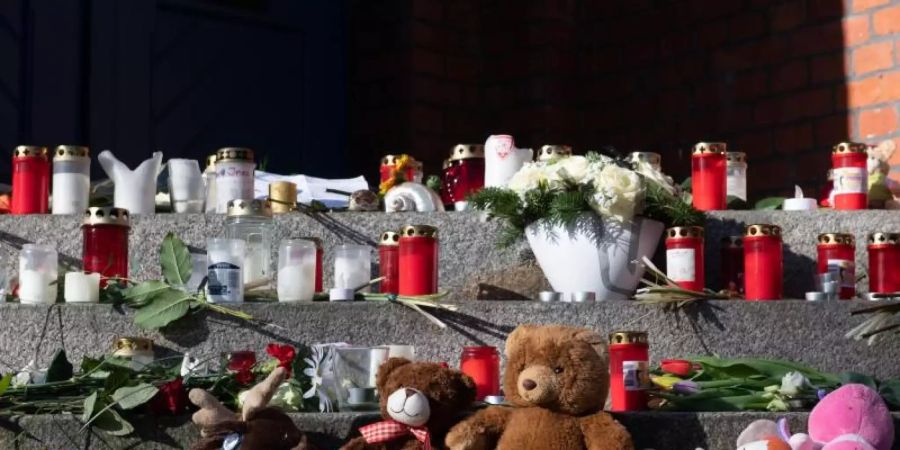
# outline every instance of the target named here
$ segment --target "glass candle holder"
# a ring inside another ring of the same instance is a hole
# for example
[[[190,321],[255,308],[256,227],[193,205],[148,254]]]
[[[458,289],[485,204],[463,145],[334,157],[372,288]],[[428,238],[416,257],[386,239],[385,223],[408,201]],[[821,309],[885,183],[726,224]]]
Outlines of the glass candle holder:
[[[169,173],[168,181],[171,205],[174,212],[179,213],[203,213],[206,193],[204,188],[202,175],[197,161],[192,159],[185,159],[173,158],[168,161],[167,165]]]
[[[826,233],[818,235],[817,254],[817,274],[832,273],[839,285],[839,298],[846,300],[852,299],[855,295],[856,276],[855,271],[855,243],[853,235],[842,233]]]
[[[233,200],[254,198],[254,179],[255,169],[254,154],[253,150],[246,148],[222,148],[217,151],[215,164],[216,176],[215,186],[217,213],[227,213],[229,202]]]
[[[65,274],[64,285],[64,298],[67,303],[99,303],[100,273],[69,272]]]
[[[281,214],[291,212],[296,208],[297,200],[297,186],[295,183],[286,181],[276,181],[270,183],[268,187],[268,196],[274,214]]]
[[[476,387],[476,400],[480,401],[489,396],[498,395],[500,392],[500,358],[497,348],[490,346],[473,346],[469,347],[464,347],[461,357],[460,366],[460,371],[469,376],[475,381]]]
[[[866,209],[868,205],[868,198],[867,145],[860,143],[843,142],[836,145],[833,149],[832,156],[833,186],[832,194],[833,202],[832,207],[837,210],[851,210]]]
[[[273,214],[269,200],[243,199],[228,201],[227,215],[225,222],[225,232],[226,238],[243,240],[246,244],[246,255],[242,266],[244,283],[263,282],[272,278],[271,259],[271,250],[273,245],[274,227]]]
[[[369,247],[362,245],[344,244],[336,247],[335,251],[334,272],[334,287],[340,289],[355,289],[368,283],[371,278],[371,257]],[[368,292],[368,288],[364,288],[362,292]]]
[[[550,160],[568,157],[573,154],[571,145],[544,145],[539,148],[537,156],[537,161],[541,161],[545,162]]]
[[[726,152],[726,169],[727,175],[726,192],[727,196],[731,196],[736,197],[746,202],[747,200],[747,170],[746,153],[742,152]]]
[[[315,288],[316,292],[324,292],[323,279],[323,267],[324,247],[322,239],[315,237],[311,237],[310,236],[298,238],[301,239],[308,240],[314,244],[316,249],[316,261],[315,284]]]
[[[186,286],[184,287],[187,292],[194,293],[198,292],[204,278],[206,278],[208,270],[207,257],[206,253],[191,253],[192,270],[191,275],[187,282]]]
[[[618,331],[609,334],[610,385],[611,411],[619,412],[643,410],[647,408],[647,390],[650,386],[649,371],[649,350],[647,333],[636,331]]]
[[[440,193],[442,202],[446,206],[453,205],[455,201],[454,196],[454,190],[456,182],[456,173],[458,165],[449,160],[444,160],[442,164],[441,189]]]
[[[388,359],[389,351],[388,347],[337,347],[335,353],[334,368],[337,379],[336,387],[339,411],[375,411],[379,410],[378,394],[376,390],[376,378],[378,370],[382,363]]]
[[[727,236],[722,238],[720,245],[721,289],[734,293],[739,293],[743,292],[744,282],[744,261],[743,236]]]
[[[633,163],[648,163],[651,167],[660,172],[661,172],[661,156],[659,153],[649,152],[644,152],[636,151],[629,154],[628,160]]]
[[[207,155],[206,166],[202,175],[205,191],[205,213],[215,213],[217,210],[216,187],[216,179],[217,175],[215,166],[217,154]]]
[[[666,230],[666,275],[681,287],[689,290],[702,291],[705,287],[704,252],[704,231],[702,227],[694,226],[686,227],[673,227]]]
[[[53,214],[81,214],[89,207],[90,181],[90,168],[91,164],[88,147],[61,145],[56,148],[53,158],[53,181],[52,186],[51,209]]]
[[[312,242],[302,239],[288,239],[282,241],[279,247],[278,260],[277,292],[279,301],[312,301],[315,291],[316,259],[316,248]]]
[[[900,233],[887,233],[879,232],[870,234],[868,238],[869,286],[869,292],[882,294],[900,292],[900,255]]]
[[[220,368],[232,372],[236,372],[246,368],[252,367],[257,363],[255,351],[243,350],[238,351],[224,352],[220,354]]]
[[[747,226],[743,240],[744,250],[744,291],[746,300],[777,300],[782,298],[783,280],[783,249],[781,235],[781,228],[775,225],[761,224]]]
[[[48,151],[46,147],[34,146],[17,146],[13,153],[12,166],[12,196],[10,208],[10,213],[15,215],[28,214],[46,214],[49,210],[50,166],[48,159]]]
[[[153,341],[151,339],[139,337],[125,337],[116,339],[114,346],[113,356],[125,359],[133,370],[141,370],[154,361]]]
[[[243,303],[244,285],[242,265],[245,259],[247,245],[244,240],[237,239],[209,238],[207,242],[207,261],[208,267],[207,298],[210,303]]]
[[[380,284],[380,293],[398,294],[399,260],[399,233],[389,231],[382,233],[378,249],[379,253],[379,269],[380,275],[383,279]]]
[[[128,278],[130,216],[129,211],[122,208],[106,207],[92,207],[85,211],[82,223],[83,243],[83,250],[82,255],[84,271],[100,273],[102,278],[100,287],[105,287],[111,278]]]
[[[19,258],[19,281],[18,296],[21,304],[51,304],[56,302],[57,294],[58,264],[58,255],[55,249],[49,245],[31,244],[24,244],[21,250]]]
[[[451,180],[452,200],[455,210],[464,210],[468,207],[467,197],[479,191],[484,187],[485,163],[484,146],[479,144],[458,144],[452,149],[450,159],[453,169],[454,176]]]
[[[694,207],[701,211],[724,210],[727,206],[727,165],[725,156],[726,148],[726,143],[711,143],[701,142],[694,146],[692,156],[692,202]]]
[[[398,291],[399,295],[407,296],[430,295],[438,292],[438,273],[439,269],[438,262],[438,231],[436,227],[425,225],[406,225],[401,231],[399,242],[399,264]]]

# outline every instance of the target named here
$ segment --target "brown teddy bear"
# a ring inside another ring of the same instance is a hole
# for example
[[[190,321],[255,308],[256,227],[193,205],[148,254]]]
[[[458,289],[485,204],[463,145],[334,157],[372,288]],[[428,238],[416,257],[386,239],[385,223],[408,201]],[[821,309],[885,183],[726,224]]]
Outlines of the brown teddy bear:
[[[633,450],[634,446],[629,434],[624,427],[603,411],[609,386],[608,365],[605,341],[600,335],[591,330],[554,325],[549,326],[521,325],[509,335],[506,344],[507,363],[503,382],[506,399],[513,407],[492,406],[482,410],[452,428],[446,439],[447,447],[452,450],[483,450],[495,448],[499,450],[540,449],[569,450]]]
[[[427,450],[440,445],[448,429],[455,424],[461,412],[469,408],[474,401],[476,393],[475,383],[469,376],[436,363],[415,362],[402,358],[391,358],[380,366],[375,383],[380,396],[381,416],[387,420],[359,428],[361,436],[353,439],[343,446],[342,450]]]

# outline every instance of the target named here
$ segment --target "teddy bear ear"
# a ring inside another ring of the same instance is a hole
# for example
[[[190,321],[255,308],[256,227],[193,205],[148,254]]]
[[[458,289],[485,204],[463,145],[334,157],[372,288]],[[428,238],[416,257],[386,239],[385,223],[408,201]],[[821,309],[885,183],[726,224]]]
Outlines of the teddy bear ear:
[[[606,341],[602,335],[598,332],[590,329],[579,329],[574,336],[575,339],[583,341],[590,345],[601,357],[605,357],[607,353],[607,346]]]
[[[539,327],[538,325],[528,324],[523,324],[516,327],[507,337],[505,345],[505,355],[509,357],[513,349],[522,348],[521,341],[528,338],[533,331]]]
[[[379,389],[381,389],[391,373],[399,367],[412,363],[413,362],[405,358],[393,357],[382,363],[379,367],[376,377],[376,384]]]

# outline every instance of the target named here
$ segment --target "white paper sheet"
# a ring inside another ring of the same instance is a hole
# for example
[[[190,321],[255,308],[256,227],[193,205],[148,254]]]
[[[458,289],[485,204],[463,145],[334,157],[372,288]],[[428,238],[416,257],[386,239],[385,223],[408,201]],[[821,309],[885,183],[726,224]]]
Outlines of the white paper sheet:
[[[365,190],[370,187],[363,176],[347,179],[336,179],[332,180],[301,175],[280,175],[257,170],[255,173],[254,194],[256,198],[261,199],[268,198],[268,184],[275,181],[288,181],[297,184],[297,202],[308,204],[315,200],[322,202],[326,207],[333,208],[347,207],[349,203],[349,197],[344,195],[326,192],[327,188],[351,193],[358,190]]]

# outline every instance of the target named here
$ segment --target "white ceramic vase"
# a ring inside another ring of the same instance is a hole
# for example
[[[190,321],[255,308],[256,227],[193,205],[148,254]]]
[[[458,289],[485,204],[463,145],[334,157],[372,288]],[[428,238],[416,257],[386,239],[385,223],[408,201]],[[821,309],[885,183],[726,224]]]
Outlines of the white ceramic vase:
[[[536,222],[526,227],[526,237],[544,274],[555,291],[564,293],[585,292],[594,292],[598,301],[627,299],[633,295],[643,274],[643,266],[636,263],[644,256],[653,257],[664,228],[662,222],[636,217],[631,223],[623,224],[609,220],[604,220],[592,213],[584,213],[573,226],[549,225],[543,221]]]

